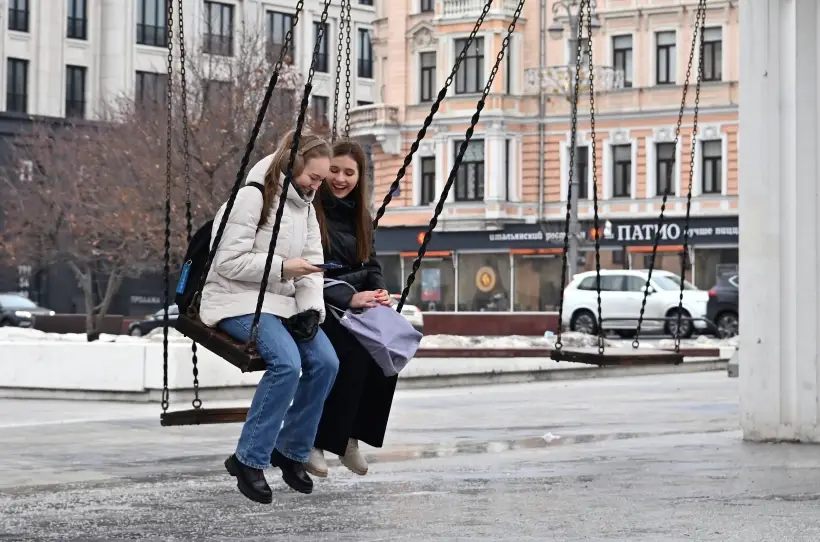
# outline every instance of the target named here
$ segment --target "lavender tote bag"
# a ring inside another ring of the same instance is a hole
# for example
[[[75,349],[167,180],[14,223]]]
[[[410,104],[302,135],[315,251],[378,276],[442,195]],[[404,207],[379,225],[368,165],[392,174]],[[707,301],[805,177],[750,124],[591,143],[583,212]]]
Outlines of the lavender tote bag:
[[[368,352],[386,376],[395,376],[405,367],[417,352],[422,336],[404,317],[391,307],[379,306],[360,310],[354,309],[343,310],[328,304],[329,311],[359,342]],[[325,279],[324,288],[339,285],[344,285],[356,291],[354,287],[348,283],[339,280]]]

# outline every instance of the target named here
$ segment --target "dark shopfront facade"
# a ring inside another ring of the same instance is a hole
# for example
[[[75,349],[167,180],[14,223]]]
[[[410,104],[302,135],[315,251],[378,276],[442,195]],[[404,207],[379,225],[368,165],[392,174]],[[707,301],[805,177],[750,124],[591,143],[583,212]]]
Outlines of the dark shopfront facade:
[[[554,310],[559,297],[563,243],[563,225],[557,221],[540,226],[535,224],[511,224],[498,231],[435,232],[411,290],[408,302],[418,306],[424,311],[492,312],[537,312]],[[689,261],[694,265],[687,265],[686,278],[706,290],[713,285],[718,274],[737,270],[738,257],[738,216],[691,217],[689,240]],[[605,269],[621,268],[644,269],[648,267],[657,222],[657,218],[604,220],[599,222],[601,267]],[[376,247],[390,291],[401,292],[411,269],[426,227],[382,227],[376,234]],[[677,217],[664,220],[655,267],[680,274],[681,254],[684,232],[684,218]],[[582,221],[581,226],[586,238],[582,243],[580,271],[595,270],[593,223]]]

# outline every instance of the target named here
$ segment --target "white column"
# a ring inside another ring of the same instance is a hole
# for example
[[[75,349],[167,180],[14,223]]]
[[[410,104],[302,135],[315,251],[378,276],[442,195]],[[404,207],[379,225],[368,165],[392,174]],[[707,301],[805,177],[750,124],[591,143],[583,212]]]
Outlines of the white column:
[[[741,323],[740,342],[741,424],[746,440],[795,440],[820,443],[819,359],[820,313],[818,262],[820,255],[818,186],[820,150],[818,108],[818,29],[820,10],[817,0],[759,0],[740,2],[740,130],[743,142],[739,152],[741,186],[739,198],[740,220],[740,268],[743,274],[740,302]]]
[[[100,15],[99,60],[99,98],[91,107],[98,107],[110,104],[124,93],[130,93],[134,91],[135,72],[134,67],[135,63],[136,21],[134,5],[125,5],[119,0],[103,0],[100,4],[101,11]],[[174,35],[178,34],[175,28]]]
[[[445,186],[453,161],[453,155],[450,151],[450,145],[447,136],[446,128],[443,126],[437,126],[438,133],[434,136],[434,139],[437,158],[436,163],[436,177],[435,181],[436,193],[436,198],[438,198]],[[454,186],[448,195],[447,202],[449,203],[454,201]]]
[[[499,122],[493,122],[487,128],[485,134],[485,192],[484,196],[485,202],[497,202],[503,198],[503,184],[505,180],[504,139],[504,133]]]

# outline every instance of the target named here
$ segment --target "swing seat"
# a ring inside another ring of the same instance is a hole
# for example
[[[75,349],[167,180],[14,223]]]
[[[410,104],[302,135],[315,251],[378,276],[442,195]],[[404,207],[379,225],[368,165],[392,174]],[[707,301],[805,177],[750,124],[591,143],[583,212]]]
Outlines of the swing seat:
[[[241,408],[190,409],[172,412],[166,412],[161,415],[161,426],[180,426],[235,423],[241,423],[245,421],[247,416],[248,408],[241,407]]]
[[[217,329],[208,327],[197,318],[192,318],[181,313],[175,323],[175,328],[181,333],[208,350],[221,357],[244,372],[264,371],[267,365],[256,351],[249,352],[244,344],[238,342],[226,334]]]
[[[550,357],[553,361],[579,363],[600,366],[623,366],[646,365],[677,365],[683,363],[683,354],[661,349],[635,349],[630,347],[614,348],[606,348],[603,354],[599,353],[597,347],[579,347],[575,348],[563,348],[559,350],[551,350]]]

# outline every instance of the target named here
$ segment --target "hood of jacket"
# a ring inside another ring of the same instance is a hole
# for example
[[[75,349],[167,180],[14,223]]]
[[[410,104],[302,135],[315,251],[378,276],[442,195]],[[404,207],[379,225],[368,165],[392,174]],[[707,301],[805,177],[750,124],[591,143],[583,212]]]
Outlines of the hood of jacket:
[[[275,156],[272,154],[264,158],[252,167],[245,180],[246,185],[253,182],[266,185],[266,175]],[[300,207],[306,207],[311,204],[315,196],[315,191],[306,192],[301,189],[293,182],[290,187],[287,194],[287,200]],[[280,174],[279,185],[277,195],[280,194],[285,181],[285,173]]]

